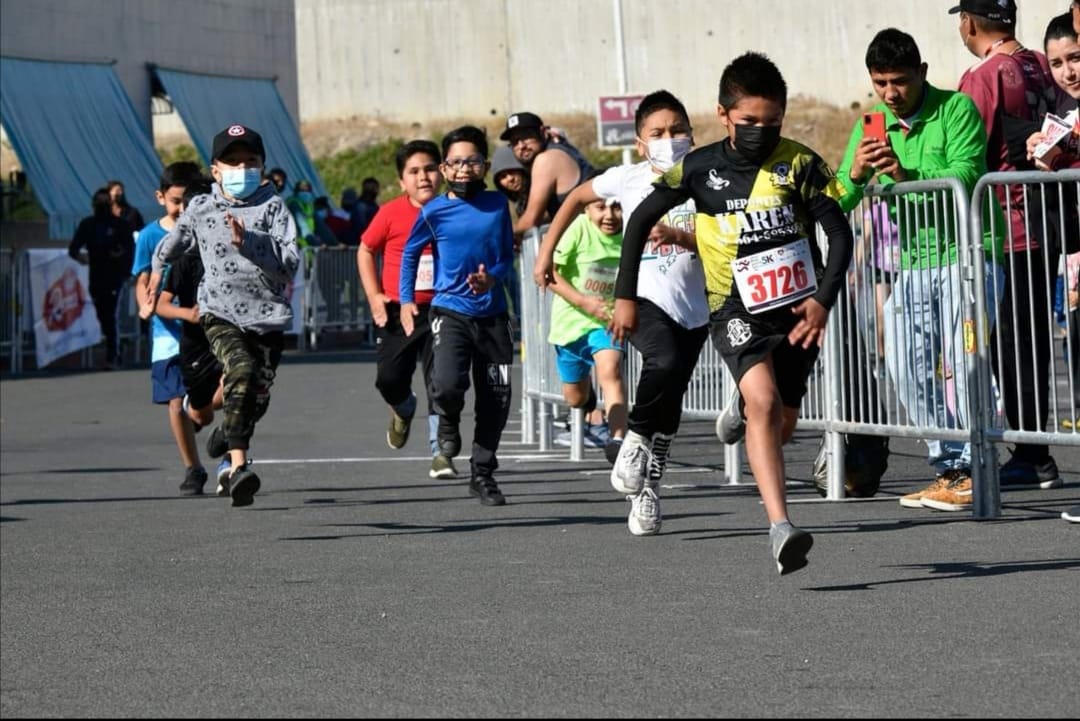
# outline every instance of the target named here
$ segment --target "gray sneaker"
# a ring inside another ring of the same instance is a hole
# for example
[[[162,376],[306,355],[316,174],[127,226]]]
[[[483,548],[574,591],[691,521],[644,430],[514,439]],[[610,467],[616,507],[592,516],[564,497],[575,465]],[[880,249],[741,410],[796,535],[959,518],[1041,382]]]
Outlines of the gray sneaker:
[[[631,503],[631,508],[628,519],[628,526],[631,533],[636,536],[657,535],[660,529],[662,520],[658,496],[652,486],[645,486],[641,492],[636,495],[626,496]]]
[[[813,538],[810,534],[795,527],[788,522],[771,527],[770,532],[770,538],[773,556],[776,562],[778,571],[782,576],[796,571],[806,566],[808,562],[806,556],[813,544]]]
[[[628,431],[624,439],[611,471],[610,480],[611,484],[616,491],[625,495],[636,496],[644,487],[649,475],[649,467],[651,455],[649,448],[650,440],[633,431]]]
[[[742,415],[740,395],[737,386],[730,395],[727,404],[716,420],[716,435],[724,443],[730,445],[742,441],[745,436],[745,420]]]
[[[458,474],[453,464],[452,459],[444,455],[438,454],[433,457],[429,473],[429,477],[435,479],[450,479],[457,478]]]

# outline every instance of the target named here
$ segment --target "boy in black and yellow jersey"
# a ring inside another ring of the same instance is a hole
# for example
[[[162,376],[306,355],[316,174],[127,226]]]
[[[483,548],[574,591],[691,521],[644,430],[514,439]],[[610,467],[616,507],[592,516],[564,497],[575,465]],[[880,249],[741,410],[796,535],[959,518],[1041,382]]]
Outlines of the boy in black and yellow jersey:
[[[787,86],[776,66],[762,54],[748,53],[730,63],[720,81],[718,115],[730,137],[694,151],[656,182],[656,189],[633,213],[625,233],[615,296],[614,333],[620,341],[634,332],[637,323],[636,286],[642,249],[651,228],[667,210],[691,198],[695,201],[698,251],[705,269],[712,338],[737,382],[744,409],[747,456],[771,524],[770,535],[773,555],[781,575],[803,568],[813,537],[788,522],[785,493],[785,472],[782,446],[792,435],[808,378],[823,340],[828,313],[842,287],[854,243],[848,220],[833,198],[843,192],[829,167],[814,151],[779,135],[786,108]],[[815,241],[814,224],[820,222],[830,242],[827,263]]]

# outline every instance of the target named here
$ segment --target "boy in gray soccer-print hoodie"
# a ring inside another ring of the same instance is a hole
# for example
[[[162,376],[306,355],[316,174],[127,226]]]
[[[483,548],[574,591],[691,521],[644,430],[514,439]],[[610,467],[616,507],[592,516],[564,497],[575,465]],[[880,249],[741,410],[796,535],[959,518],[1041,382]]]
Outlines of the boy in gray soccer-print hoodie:
[[[199,321],[205,331],[214,354],[223,365],[224,421],[213,430],[207,444],[208,455],[215,458],[230,453],[231,469],[226,485],[234,506],[250,505],[262,482],[248,466],[247,452],[255,424],[268,409],[269,395],[284,344],[283,332],[293,319],[287,291],[300,263],[294,220],[271,184],[262,182],[265,151],[259,134],[241,125],[232,125],[214,137],[211,171],[216,182],[211,193],[195,197],[154,254],[150,284],[150,301],[139,314],[149,318],[165,266],[188,251],[200,253],[205,271],[197,296]]]

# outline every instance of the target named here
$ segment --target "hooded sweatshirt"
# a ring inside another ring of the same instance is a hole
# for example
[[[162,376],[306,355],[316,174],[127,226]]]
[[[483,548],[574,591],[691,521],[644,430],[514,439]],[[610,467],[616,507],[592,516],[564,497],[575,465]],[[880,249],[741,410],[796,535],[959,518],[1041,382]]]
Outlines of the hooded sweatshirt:
[[[283,330],[291,324],[292,312],[287,292],[299,264],[295,222],[271,184],[265,184],[244,200],[225,198],[218,184],[214,184],[212,193],[195,197],[167,236],[161,241],[153,258],[152,271],[160,274],[166,264],[176,260],[190,248],[197,246],[206,271],[197,295],[200,312],[210,314],[245,330],[261,333]],[[232,243],[232,231],[225,218],[227,211],[240,220],[245,226],[243,243],[238,247]]]

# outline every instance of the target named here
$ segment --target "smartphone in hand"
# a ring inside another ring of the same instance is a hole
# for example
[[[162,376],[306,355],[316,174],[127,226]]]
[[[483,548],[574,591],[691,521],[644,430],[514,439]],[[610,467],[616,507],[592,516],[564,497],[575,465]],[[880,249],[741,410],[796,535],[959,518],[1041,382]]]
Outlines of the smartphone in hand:
[[[863,114],[863,123],[864,137],[868,137],[877,139],[884,143],[888,143],[886,132],[885,114],[882,112],[872,112]]]

